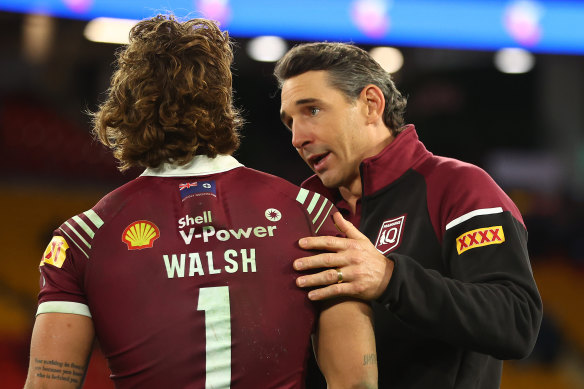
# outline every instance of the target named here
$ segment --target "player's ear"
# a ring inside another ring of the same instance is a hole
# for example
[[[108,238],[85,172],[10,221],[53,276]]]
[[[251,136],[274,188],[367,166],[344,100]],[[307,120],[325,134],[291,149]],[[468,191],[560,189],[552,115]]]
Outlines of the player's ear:
[[[370,84],[364,87],[360,95],[360,99],[362,100],[366,107],[367,121],[372,123],[383,119],[383,114],[385,106],[385,99],[383,93],[379,87],[372,84]]]

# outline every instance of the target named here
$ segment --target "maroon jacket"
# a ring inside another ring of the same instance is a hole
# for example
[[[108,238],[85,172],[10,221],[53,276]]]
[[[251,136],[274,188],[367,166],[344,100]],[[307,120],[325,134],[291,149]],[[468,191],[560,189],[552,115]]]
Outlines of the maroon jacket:
[[[527,248],[527,233],[520,213],[511,200],[484,171],[477,167],[457,160],[436,156],[429,152],[418,139],[414,127],[410,125],[378,155],[363,161],[360,167],[363,189],[363,195],[355,215],[350,214],[338,191],[326,189],[315,175],[302,185],[329,197],[344,215],[357,225],[379,251],[395,262],[394,272],[388,287],[380,298],[373,303],[379,368],[379,388],[455,388],[466,389],[499,388],[503,359],[522,358],[530,353],[536,340],[542,315],[542,303],[532,274]]]

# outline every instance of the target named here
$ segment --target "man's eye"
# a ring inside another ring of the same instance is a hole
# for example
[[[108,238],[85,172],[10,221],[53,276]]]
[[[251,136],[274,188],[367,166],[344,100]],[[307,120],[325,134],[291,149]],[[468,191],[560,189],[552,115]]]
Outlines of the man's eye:
[[[320,109],[316,107],[311,107],[310,109],[310,113],[313,117],[314,116],[319,113]]]

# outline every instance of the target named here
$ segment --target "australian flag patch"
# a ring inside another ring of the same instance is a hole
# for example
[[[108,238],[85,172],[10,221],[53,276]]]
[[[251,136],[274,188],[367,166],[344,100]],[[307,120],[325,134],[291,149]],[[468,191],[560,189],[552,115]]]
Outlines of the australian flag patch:
[[[215,180],[209,181],[202,181],[183,183],[179,184],[179,189],[181,197],[183,201],[188,198],[195,196],[201,196],[210,195],[216,197],[216,189]]]

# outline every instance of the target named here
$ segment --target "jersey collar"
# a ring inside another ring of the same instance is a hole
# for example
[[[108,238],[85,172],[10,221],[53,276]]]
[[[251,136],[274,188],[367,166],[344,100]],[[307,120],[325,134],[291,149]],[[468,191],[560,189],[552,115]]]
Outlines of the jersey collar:
[[[244,166],[233,157],[229,155],[218,155],[214,158],[210,158],[204,155],[196,155],[189,163],[180,166],[175,164],[165,163],[155,168],[148,168],[140,175],[143,176],[170,177],[191,176],[199,176],[220,173]]]

